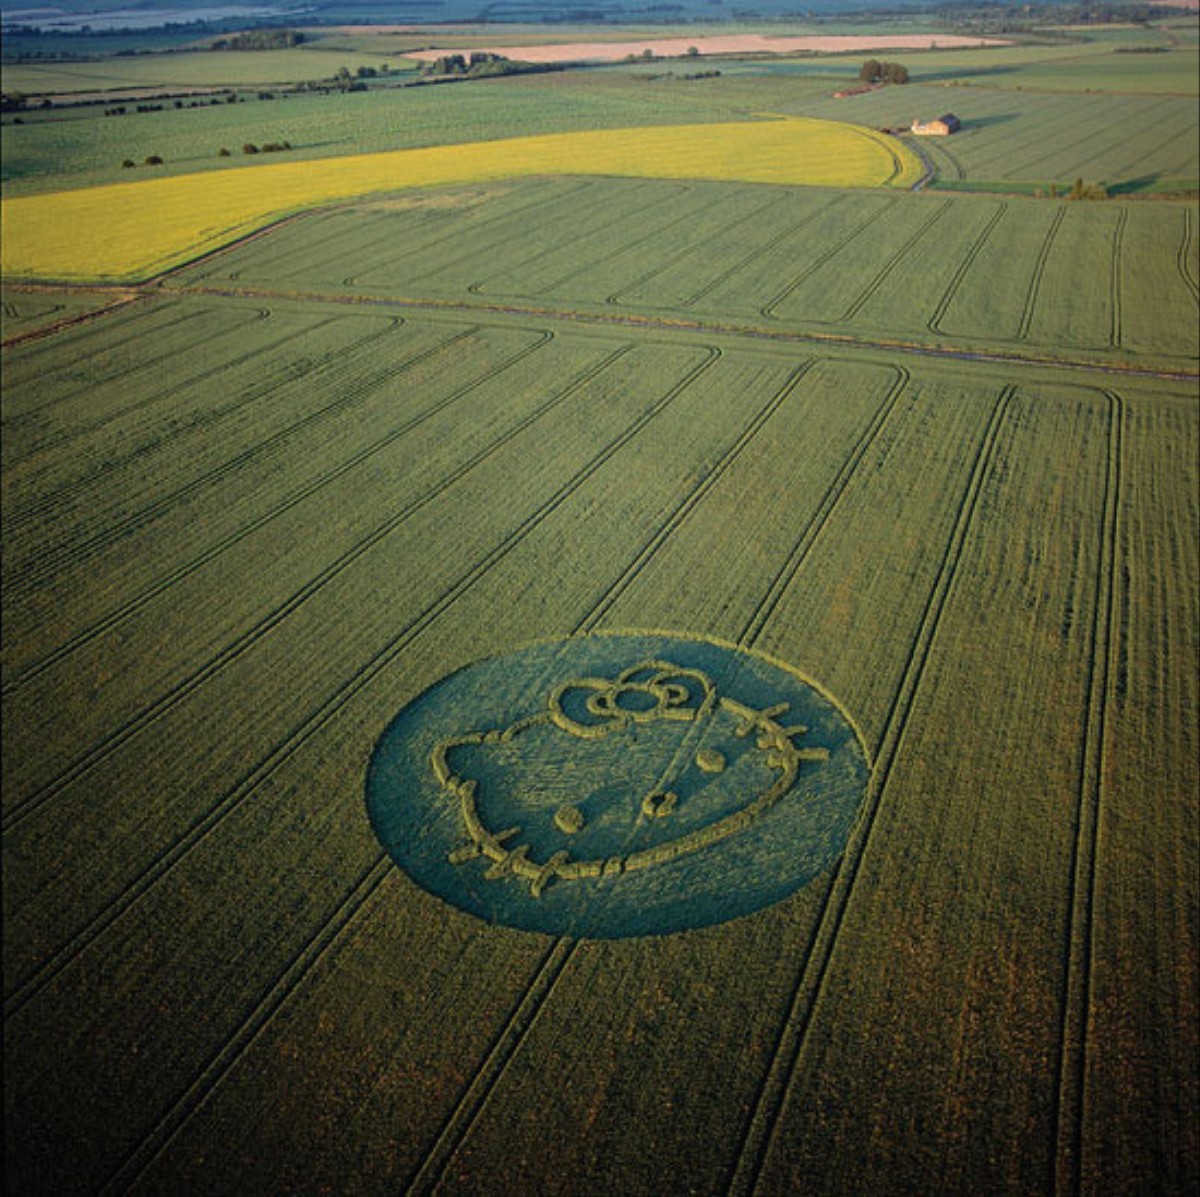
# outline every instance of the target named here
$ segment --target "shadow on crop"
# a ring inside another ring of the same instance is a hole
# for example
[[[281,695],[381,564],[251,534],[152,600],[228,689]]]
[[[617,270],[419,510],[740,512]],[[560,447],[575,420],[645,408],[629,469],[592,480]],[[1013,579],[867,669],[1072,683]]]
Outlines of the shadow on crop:
[[[1004,113],[985,116],[973,116],[962,122],[963,129],[983,129],[1006,123],[1017,119],[1019,114],[1015,113]]]
[[[1152,173],[1109,185],[1107,189],[1110,196],[1136,194],[1140,192],[1152,190],[1162,177],[1159,173]]]
[[[999,65],[988,67],[968,67],[950,68],[928,72],[922,71],[919,76],[914,76],[913,81],[923,83],[933,83],[959,81],[968,82],[979,79],[984,79],[1018,72],[1018,66]]]

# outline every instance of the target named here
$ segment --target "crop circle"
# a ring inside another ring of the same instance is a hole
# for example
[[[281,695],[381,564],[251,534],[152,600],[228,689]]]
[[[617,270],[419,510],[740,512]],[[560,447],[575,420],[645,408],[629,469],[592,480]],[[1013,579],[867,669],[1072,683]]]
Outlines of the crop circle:
[[[366,777],[366,802],[374,830],[393,860],[421,887],[478,918],[531,931],[602,938],[670,933],[743,916],[785,898],[827,870],[841,854],[859,810],[870,772],[864,748],[850,720],[830,697],[789,667],[744,649],[705,639],[640,633],[587,636],[535,645],[473,663],[436,683],[401,709],[378,740]]]

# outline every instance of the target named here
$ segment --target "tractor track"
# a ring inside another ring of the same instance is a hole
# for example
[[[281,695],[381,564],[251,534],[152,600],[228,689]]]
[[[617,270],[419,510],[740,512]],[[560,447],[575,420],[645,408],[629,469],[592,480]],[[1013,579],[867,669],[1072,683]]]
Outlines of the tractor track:
[[[571,323],[584,326],[639,328],[661,333],[695,334],[707,337],[718,336],[771,342],[786,345],[817,345],[867,351],[875,350],[950,361],[978,362],[1008,366],[1048,367],[1091,373],[1190,382],[1200,379],[1200,368],[1176,369],[1073,357],[1060,357],[1023,350],[958,349],[906,340],[877,338],[837,332],[770,328],[757,325],[726,323],[687,317],[668,317],[609,311],[593,312],[508,303],[488,303],[459,300],[387,298],[314,292],[282,292],[268,289],[225,287],[191,287],[181,294],[218,298],[311,301],[469,316],[484,314]]]

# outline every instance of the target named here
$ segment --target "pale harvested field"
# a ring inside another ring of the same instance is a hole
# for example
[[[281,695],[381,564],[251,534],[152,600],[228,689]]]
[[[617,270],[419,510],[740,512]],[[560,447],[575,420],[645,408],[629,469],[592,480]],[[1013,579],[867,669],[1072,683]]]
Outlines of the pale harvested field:
[[[748,54],[843,53],[901,49],[962,48],[1010,44],[1004,40],[941,34],[856,35],[775,37],[758,34],[734,34],[700,37],[651,39],[616,42],[594,41],[541,45],[496,46],[490,52],[515,60],[536,63],[561,63],[583,61],[619,61],[632,55],[638,56],[649,50],[657,57],[685,56],[689,48],[695,47],[701,55],[730,54]],[[411,52],[405,56],[427,62],[447,54],[468,52],[450,47]]]

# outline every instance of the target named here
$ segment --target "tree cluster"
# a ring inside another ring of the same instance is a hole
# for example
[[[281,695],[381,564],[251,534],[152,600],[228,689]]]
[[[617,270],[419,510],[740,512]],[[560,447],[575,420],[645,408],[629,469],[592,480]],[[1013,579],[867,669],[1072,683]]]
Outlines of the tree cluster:
[[[423,68],[423,74],[427,79],[435,81],[458,79],[495,77],[515,74],[536,73],[561,69],[563,64],[543,64],[515,62],[500,55],[484,52],[472,52],[468,58],[461,54],[453,54],[440,57]]]
[[[1049,184],[1048,195],[1050,199],[1061,199],[1077,201],[1094,200],[1105,200],[1109,198],[1108,188],[1102,183],[1087,183],[1081,178],[1076,178],[1070,189],[1062,192],[1057,184]],[[1034,192],[1035,198],[1044,198],[1045,194],[1040,188]]]
[[[440,57],[424,69],[424,73],[431,75],[466,75],[473,72],[478,74],[485,68],[509,61],[501,56],[484,52],[474,52],[468,58],[461,54],[453,54]]]
[[[902,64],[881,62],[875,59],[868,59],[862,66],[859,73],[859,77],[864,83],[873,84],[906,84],[909,80],[909,74],[907,70]]]

